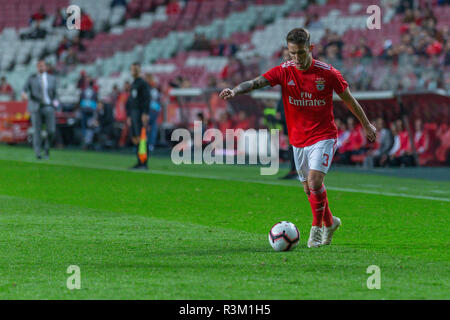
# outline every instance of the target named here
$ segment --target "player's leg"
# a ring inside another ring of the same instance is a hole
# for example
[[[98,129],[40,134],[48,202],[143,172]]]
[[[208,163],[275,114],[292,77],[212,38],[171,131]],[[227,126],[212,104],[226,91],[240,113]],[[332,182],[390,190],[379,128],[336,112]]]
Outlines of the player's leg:
[[[320,172],[312,170],[309,170],[308,174],[308,178],[305,184],[306,184],[310,194],[308,198],[311,208],[313,216],[313,220],[308,241],[308,247],[317,247],[321,246],[323,237],[323,227],[322,227],[324,211],[325,203],[325,199],[317,187],[320,182],[321,177]]]
[[[342,224],[339,218],[333,216],[330,209],[325,186],[323,183],[326,174],[330,168],[335,149],[335,140],[333,139],[321,141],[311,147],[311,151],[309,155],[310,170],[308,176],[308,184],[311,194],[311,206],[320,214],[322,214],[324,227],[322,245],[330,244],[334,231]]]
[[[313,211],[313,215],[315,215],[317,222],[312,225],[322,226],[323,219],[326,203],[327,198],[326,197],[326,191],[323,185],[323,182],[325,175],[324,173],[316,170],[309,170],[307,183],[310,191],[310,199],[311,207]]]
[[[294,160],[296,168],[299,178],[303,185],[304,191],[307,196],[310,203],[311,203],[311,195],[308,183],[309,164],[308,163],[308,148],[299,148],[293,147]],[[308,247],[318,247],[321,245],[322,235],[322,218],[312,208],[313,220],[309,238],[307,243]]]
[[[313,206],[311,200],[311,192],[309,188],[308,181],[304,181],[303,184],[304,190],[307,196],[311,206],[313,216],[313,220],[312,225],[310,230],[310,234],[307,243],[308,248],[318,247],[321,245],[322,239],[323,238],[322,233],[323,232],[321,216],[313,209]]]
[[[327,227],[331,227],[333,217],[331,212],[329,206],[326,189],[324,183],[325,173],[317,170],[310,170],[308,177],[308,186],[310,190],[311,194],[312,202],[311,206],[314,206],[314,210],[317,211],[321,218],[320,221],[323,221],[323,225]]]

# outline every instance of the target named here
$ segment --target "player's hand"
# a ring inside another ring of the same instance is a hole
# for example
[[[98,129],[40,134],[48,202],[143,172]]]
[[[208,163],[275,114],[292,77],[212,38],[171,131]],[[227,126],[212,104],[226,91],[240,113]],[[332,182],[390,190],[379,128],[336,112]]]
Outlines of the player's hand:
[[[25,100],[23,101],[28,100],[28,97],[26,93],[24,91],[21,95],[22,100]]]
[[[227,100],[233,98],[235,96],[235,92],[231,89],[229,88],[225,88],[227,89],[223,89],[221,93],[220,92],[219,97],[225,100]]]
[[[374,142],[376,139],[376,127],[369,123],[368,125],[364,127],[364,132],[365,130],[366,137],[369,142]]]
[[[127,117],[127,121],[126,122],[128,127],[132,126],[131,125],[131,118],[129,117]]]

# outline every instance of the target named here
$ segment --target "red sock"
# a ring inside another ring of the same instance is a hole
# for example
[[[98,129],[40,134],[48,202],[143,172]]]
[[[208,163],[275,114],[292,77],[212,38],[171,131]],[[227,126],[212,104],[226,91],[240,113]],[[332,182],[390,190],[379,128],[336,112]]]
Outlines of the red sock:
[[[326,196],[326,192],[324,187],[322,184],[322,187],[318,190],[310,190],[310,195],[308,198],[311,206],[313,217],[312,227],[313,226],[317,226],[322,227],[322,222],[324,215],[327,200]]]
[[[323,222],[326,227],[330,227],[332,225],[333,221],[333,216],[329,208],[328,198],[327,200],[326,198],[325,212],[324,210]]]

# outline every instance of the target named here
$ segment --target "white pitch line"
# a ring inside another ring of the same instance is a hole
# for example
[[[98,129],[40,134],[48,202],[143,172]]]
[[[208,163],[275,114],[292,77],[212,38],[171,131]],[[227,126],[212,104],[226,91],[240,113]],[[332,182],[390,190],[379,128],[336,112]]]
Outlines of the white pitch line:
[[[160,170],[149,169],[148,171],[128,170],[130,169],[105,166],[101,166],[86,164],[72,164],[65,162],[52,161],[50,162],[37,162],[34,160],[13,160],[14,161],[41,164],[48,164],[94,169],[99,169],[134,173],[149,174],[153,174],[175,176],[221,180],[234,181],[252,183],[256,183],[268,185],[274,185],[299,188],[302,186],[288,184],[278,181],[267,181],[252,179],[246,179],[230,177],[226,177],[206,175],[201,175],[193,173],[183,172],[175,172]],[[359,189],[335,187],[326,185],[327,190],[346,192],[379,195],[397,197],[438,201],[450,202],[450,198],[444,198],[428,196],[414,195],[402,193],[385,192]],[[12,159],[1,159],[4,160],[10,160]]]

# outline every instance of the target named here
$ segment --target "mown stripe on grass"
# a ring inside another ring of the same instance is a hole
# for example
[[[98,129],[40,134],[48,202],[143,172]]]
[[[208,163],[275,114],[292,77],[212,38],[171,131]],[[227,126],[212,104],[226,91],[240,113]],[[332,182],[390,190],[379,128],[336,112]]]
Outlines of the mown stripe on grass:
[[[37,163],[36,161],[22,160],[7,160],[11,161],[31,163],[42,165],[57,165],[61,166],[94,169],[127,172],[138,174],[152,174],[174,176],[189,177],[193,178],[219,180],[244,182],[249,183],[255,183],[269,185],[275,185],[298,188],[302,186],[289,184],[282,181],[271,181],[252,179],[245,179],[233,177],[228,177],[208,175],[199,174],[188,172],[183,172],[177,171],[177,172],[161,170],[150,169],[147,171],[131,170],[124,168],[119,168],[110,166],[86,164],[68,164],[64,162],[55,161],[44,163]],[[399,193],[378,191],[363,189],[344,188],[327,185],[326,188],[330,190],[344,192],[368,194],[379,195],[393,197],[399,197],[415,199],[426,200],[450,202],[450,198],[436,197],[413,194]]]

